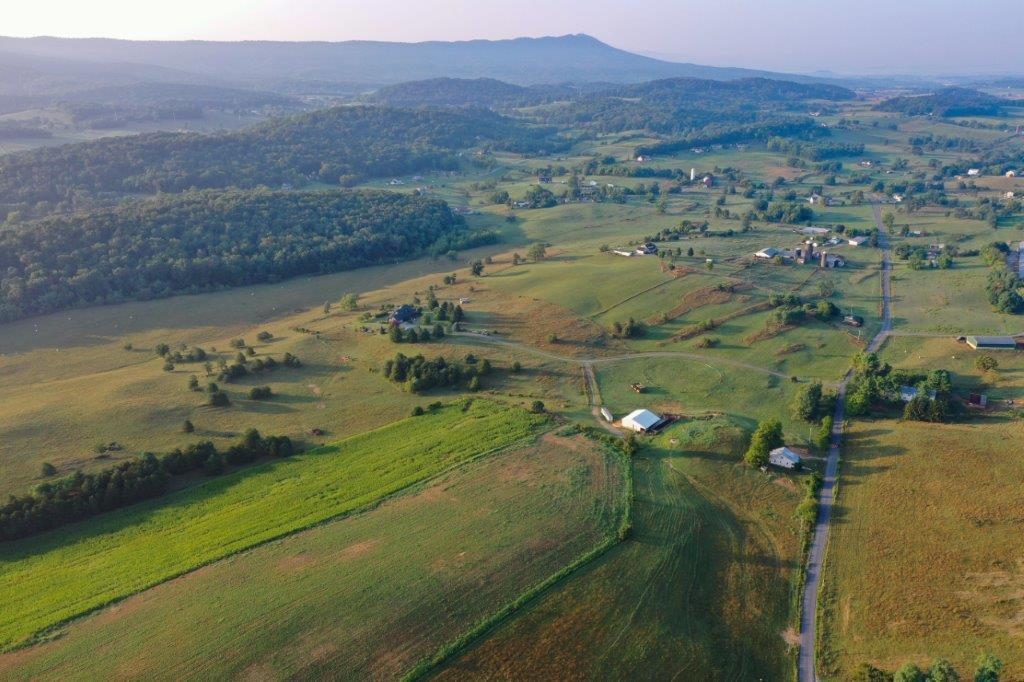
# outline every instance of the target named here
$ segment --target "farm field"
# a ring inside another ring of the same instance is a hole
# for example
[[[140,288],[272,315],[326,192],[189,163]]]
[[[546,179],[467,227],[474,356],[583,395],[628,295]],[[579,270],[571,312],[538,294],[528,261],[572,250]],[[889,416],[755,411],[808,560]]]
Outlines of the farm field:
[[[518,359],[527,370],[516,377],[501,370],[483,384],[486,391],[501,390],[499,397],[524,406],[535,398],[549,402],[553,408],[575,408],[584,390],[563,362],[509,349],[478,349],[453,336],[429,345],[395,346],[384,335],[361,333],[360,312],[306,310],[256,324],[188,327],[199,320],[180,317],[182,328],[163,327],[158,315],[170,300],[188,304],[213,319],[235,299],[224,296],[235,291],[150,302],[157,309],[151,317],[129,313],[140,326],[133,335],[93,335],[88,331],[56,348],[15,331],[12,336],[41,347],[0,357],[0,415],[0,494],[19,493],[38,483],[41,462],[50,462],[62,473],[103,468],[113,461],[147,451],[164,452],[202,439],[228,445],[250,426],[320,445],[325,438],[309,436],[313,428],[324,431],[327,438],[336,439],[404,418],[422,399],[383,379],[378,370],[395,352],[441,354],[456,360],[473,351],[503,370]],[[206,377],[202,363],[179,363],[172,372],[161,371],[163,360],[152,350],[159,343],[205,347],[214,365],[220,359],[232,361],[237,351],[228,344],[232,338],[241,338],[254,347],[257,359],[272,357],[280,361],[286,351],[300,358],[302,365],[218,385],[231,396],[232,406],[224,410],[208,406],[206,394],[187,390],[188,377],[196,375],[203,386],[217,377]],[[565,334],[564,309],[529,300],[501,298],[494,300],[504,328],[538,338],[547,320]],[[386,302],[407,301],[442,280],[438,275],[428,275],[360,295],[360,309],[373,311]],[[128,304],[70,312],[87,329],[134,308]],[[471,293],[467,282],[438,289],[438,296],[450,301]],[[267,402],[248,400],[248,390],[254,385],[270,385],[275,397]],[[490,316],[475,303],[467,307],[469,324],[490,323]],[[98,456],[95,444],[117,441],[124,449]],[[181,433],[185,418],[195,423],[195,434]],[[255,339],[260,331],[269,331],[274,338],[265,342]],[[346,290],[338,288],[330,293],[339,297]],[[50,318],[34,318],[45,327]],[[323,283],[326,288],[334,276],[326,276]]]
[[[403,496],[389,500],[371,511],[327,524],[254,549],[175,579],[63,628],[59,638],[0,657],[0,677],[7,679],[43,679],[135,677],[189,679],[252,677],[317,677],[344,669],[346,677],[365,679],[395,678],[503,604],[615,532],[624,505],[621,461],[587,438],[547,435],[532,444],[468,463]]]
[[[659,436],[634,459],[635,499],[632,537],[583,569],[570,581],[544,595],[533,606],[443,669],[436,677],[443,679],[547,678],[572,679],[635,679],[657,671],[659,677],[683,679],[789,679],[793,670],[786,637],[791,637],[791,582],[801,558],[793,511],[800,497],[793,479],[752,472],[738,463],[744,444],[743,430],[729,419],[678,423]]]
[[[4,546],[4,571],[0,579],[0,597],[5,605],[0,623],[0,646],[16,645],[49,627],[236,552],[371,504],[477,455],[506,446],[531,436],[546,421],[544,417],[475,399],[465,411],[459,404],[445,407],[291,458],[240,471],[172,494]]]
[[[1022,570],[1019,557],[1024,550],[1018,525],[1022,512],[1019,490],[1024,464],[1015,454],[1022,433],[1019,421],[998,420],[974,424],[940,425],[893,421],[857,422],[847,436],[819,615],[824,634],[818,656],[827,679],[847,679],[863,661],[891,671],[909,660],[923,666],[938,656],[947,657],[960,671],[970,671],[981,652],[992,652],[1007,665],[1008,679],[1017,679],[1024,662],[1020,627]]]
[[[1024,659],[1017,616],[1021,611],[1018,556],[1022,546],[1017,529],[1020,496],[1013,492],[1024,470],[1016,445],[1022,434],[1019,416],[1004,401],[1013,400],[1017,405],[1024,388],[1024,353],[1003,351],[992,354],[999,364],[995,371],[981,372],[974,366],[979,353],[950,338],[891,337],[880,353],[881,359],[897,367],[915,370],[949,369],[956,394],[964,399],[971,390],[985,393],[994,409],[963,423],[935,424],[880,419],[855,421],[846,438],[819,618],[823,640],[819,656],[830,679],[844,679],[863,661],[891,671],[911,659],[921,666],[938,656],[948,657],[960,671],[970,671],[981,651],[992,652],[1005,662],[1011,679],[1017,679]]]

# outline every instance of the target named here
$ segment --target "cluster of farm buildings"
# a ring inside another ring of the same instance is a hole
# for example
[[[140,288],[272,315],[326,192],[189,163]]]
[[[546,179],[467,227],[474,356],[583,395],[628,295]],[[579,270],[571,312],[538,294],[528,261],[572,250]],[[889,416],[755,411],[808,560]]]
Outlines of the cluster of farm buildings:
[[[620,426],[624,429],[640,434],[650,434],[655,433],[674,421],[675,417],[669,416],[661,416],[647,409],[640,408],[632,411],[621,419]],[[783,446],[772,450],[769,454],[769,461],[771,465],[787,469],[799,469],[802,465],[802,458],[789,447]],[[610,423],[614,421],[613,415],[608,408],[601,408],[601,413],[605,420]]]

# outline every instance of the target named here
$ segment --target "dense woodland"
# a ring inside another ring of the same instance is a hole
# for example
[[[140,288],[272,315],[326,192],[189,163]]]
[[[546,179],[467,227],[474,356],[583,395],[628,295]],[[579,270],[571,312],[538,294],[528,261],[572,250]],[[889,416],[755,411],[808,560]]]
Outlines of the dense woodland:
[[[849,90],[837,86],[804,84],[755,78],[724,82],[685,78],[654,81],[633,85],[615,86],[579,97],[565,105],[544,108],[538,115],[543,122],[604,132],[616,132],[645,129],[658,134],[674,136],[721,135],[710,130],[762,124],[776,125],[792,120],[785,112],[805,111],[810,108],[809,100],[839,101],[852,99],[856,96]]]
[[[463,79],[442,77],[433,79],[407,82],[385,87],[364,97],[368,101],[393,107],[420,107],[427,106],[450,107],[471,107],[504,110],[570,99],[580,92],[580,88],[567,85],[546,85],[520,86],[491,78]]]
[[[516,152],[538,152],[558,150],[566,143],[556,138],[552,129],[533,126],[483,110],[402,110],[373,107],[339,107],[276,119],[243,131],[212,134],[159,133],[103,139],[0,156],[0,213],[16,211],[24,217],[77,208],[105,195],[172,193],[193,189],[320,184],[349,186],[366,179],[457,167],[457,153],[477,145],[490,145]]]
[[[493,241],[494,234],[463,231],[464,222],[443,201],[389,192],[337,190],[290,192],[278,190],[229,190],[192,192],[38,220],[15,229],[0,230],[0,322],[66,308],[138,299],[147,299],[278,280],[302,274],[327,273],[418,256],[436,249],[443,253],[453,245],[472,246],[475,239]]]
[[[885,100],[876,106],[877,111],[896,112],[914,116],[923,116],[930,115],[944,117],[969,116],[998,116],[1002,114],[1005,101],[993,96],[968,88],[951,87],[926,95],[915,95],[899,96]]]

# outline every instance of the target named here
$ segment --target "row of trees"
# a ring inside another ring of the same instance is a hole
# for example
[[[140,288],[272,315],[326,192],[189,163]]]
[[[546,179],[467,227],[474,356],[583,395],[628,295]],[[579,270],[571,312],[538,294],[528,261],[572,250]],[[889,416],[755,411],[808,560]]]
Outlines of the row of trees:
[[[853,673],[852,679],[856,682],[960,682],[962,678],[949,660],[938,657],[929,668],[923,670],[913,662],[906,663],[892,673],[868,663],[862,663]],[[974,682],[998,682],[1003,668],[1003,662],[991,653],[985,653],[978,657],[973,678]]]
[[[1024,296],[1020,293],[1024,286],[1024,282],[1006,267],[1006,259],[1011,248],[1004,242],[992,242],[982,250],[982,256],[990,267],[986,282],[986,292],[989,302],[1000,312],[1014,314],[1024,312]]]
[[[262,437],[256,429],[249,429],[240,442],[221,452],[209,441],[194,444],[159,457],[150,452],[98,472],[86,474],[79,471],[63,478],[38,485],[28,494],[11,497],[0,509],[0,540],[7,541],[28,536],[164,494],[167,490],[172,477],[201,469],[214,476],[223,471],[226,464],[244,464],[265,456],[286,457],[293,454],[294,446],[287,436]]]

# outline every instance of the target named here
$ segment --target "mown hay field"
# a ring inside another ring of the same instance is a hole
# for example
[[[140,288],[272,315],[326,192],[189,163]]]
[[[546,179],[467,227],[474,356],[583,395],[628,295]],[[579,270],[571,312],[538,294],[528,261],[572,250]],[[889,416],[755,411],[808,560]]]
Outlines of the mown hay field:
[[[1019,486],[1024,474],[1021,444],[1024,428],[1019,420],[996,420],[971,424],[942,425],[886,421],[856,423],[847,436],[819,614],[823,635],[819,660],[829,678],[846,679],[862,661],[891,670],[910,660],[923,666],[937,656],[949,658],[961,673],[969,672],[981,651],[991,651],[1007,664],[1007,679],[1020,679],[1024,664],[1024,537],[1019,530],[1024,508]]]
[[[679,423],[648,444],[634,460],[635,502],[632,536],[546,594],[519,617],[512,620],[439,672],[442,679],[787,679],[792,676],[791,584],[800,563],[799,536],[793,513],[800,496],[797,477],[765,475],[739,464],[745,431],[728,419]]]

